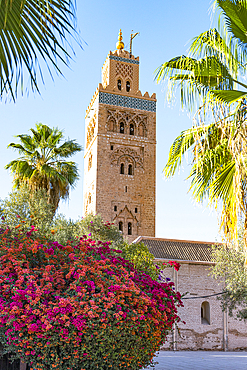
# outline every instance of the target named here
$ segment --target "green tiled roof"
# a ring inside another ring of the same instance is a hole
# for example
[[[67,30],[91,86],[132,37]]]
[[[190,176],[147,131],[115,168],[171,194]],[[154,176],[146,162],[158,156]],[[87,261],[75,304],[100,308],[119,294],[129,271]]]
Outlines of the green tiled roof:
[[[199,242],[195,241],[178,240],[170,239],[165,239],[148,237],[144,237],[140,236],[133,243],[142,242],[148,247],[150,251],[154,256],[156,258],[176,260],[196,261],[207,262],[212,262],[211,251],[211,245],[216,243]]]

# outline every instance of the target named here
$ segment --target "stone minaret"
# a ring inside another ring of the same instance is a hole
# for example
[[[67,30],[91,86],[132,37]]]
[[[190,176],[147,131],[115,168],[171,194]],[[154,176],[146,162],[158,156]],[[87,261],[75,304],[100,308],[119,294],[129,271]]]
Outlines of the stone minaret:
[[[125,50],[120,29],[117,48],[114,52],[110,51],[102,68],[102,81],[99,85],[92,99],[86,112],[85,123],[85,129],[86,137],[85,141],[84,172],[84,215],[89,213],[100,214],[105,221],[114,222],[130,243],[138,236],[155,236],[155,196],[156,140],[156,95],[149,96],[147,91],[143,96],[139,89],[139,57],[135,57]]]

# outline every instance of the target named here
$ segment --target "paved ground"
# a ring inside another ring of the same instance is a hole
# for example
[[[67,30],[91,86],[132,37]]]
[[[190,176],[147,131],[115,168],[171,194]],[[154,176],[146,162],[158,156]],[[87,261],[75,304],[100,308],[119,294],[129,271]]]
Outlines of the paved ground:
[[[159,363],[155,365],[154,370],[214,370],[247,370],[247,352],[222,352],[200,351],[185,351],[187,352],[180,351],[176,352],[168,351],[160,351],[155,361]],[[150,370],[154,368],[148,367],[146,368]]]

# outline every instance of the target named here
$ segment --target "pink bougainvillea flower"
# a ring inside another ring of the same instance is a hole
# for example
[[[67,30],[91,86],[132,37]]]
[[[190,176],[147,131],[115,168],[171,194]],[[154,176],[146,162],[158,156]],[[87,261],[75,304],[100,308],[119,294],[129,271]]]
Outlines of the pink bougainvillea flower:
[[[174,324],[180,321],[177,311],[178,307],[182,306],[181,295],[173,290],[174,283],[168,280],[159,282],[154,280],[144,272],[136,269],[132,263],[121,257],[121,251],[112,249],[109,242],[95,242],[86,236],[69,242],[64,246],[57,242],[37,239],[32,226],[27,235],[17,230],[13,233],[8,229],[0,234],[0,336],[5,337],[4,349],[8,352],[14,351],[24,361],[36,369],[88,369],[93,362],[95,368],[100,368],[103,360],[106,367],[111,368],[113,362],[115,367],[120,370],[140,369],[151,364],[154,354],[166,339],[168,333],[172,331]],[[169,265],[176,269],[180,267],[177,262],[169,261]],[[123,343],[128,347],[128,351],[122,351]]]

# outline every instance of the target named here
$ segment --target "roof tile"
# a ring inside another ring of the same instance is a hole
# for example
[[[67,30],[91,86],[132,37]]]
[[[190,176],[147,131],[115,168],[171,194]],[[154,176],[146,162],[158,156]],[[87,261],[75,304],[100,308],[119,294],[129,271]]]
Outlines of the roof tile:
[[[208,262],[212,262],[212,256],[211,245],[216,243],[211,243],[190,241],[165,239],[145,237],[139,237],[135,242],[142,242],[148,247],[150,252],[157,258],[176,260],[180,260]]]

